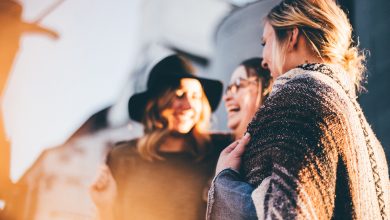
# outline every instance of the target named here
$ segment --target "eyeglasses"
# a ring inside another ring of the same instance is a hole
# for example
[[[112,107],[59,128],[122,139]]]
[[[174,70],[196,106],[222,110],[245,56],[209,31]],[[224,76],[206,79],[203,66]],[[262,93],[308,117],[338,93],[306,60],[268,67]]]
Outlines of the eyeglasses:
[[[241,88],[245,88],[249,86],[251,84],[258,84],[258,80],[252,80],[241,78],[237,78],[233,83],[226,87],[225,94],[228,94],[229,91],[232,94],[236,94]]]

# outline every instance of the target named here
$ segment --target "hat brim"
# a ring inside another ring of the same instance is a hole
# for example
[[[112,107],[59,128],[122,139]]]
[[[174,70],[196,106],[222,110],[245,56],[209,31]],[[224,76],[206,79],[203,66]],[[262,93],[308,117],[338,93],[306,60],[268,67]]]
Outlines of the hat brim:
[[[208,100],[209,101],[212,112],[214,112],[217,108],[220,102],[222,96],[223,90],[223,85],[220,81],[216,80],[206,79],[207,78],[194,77],[194,78],[199,80],[202,86]]]
[[[147,90],[147,91],[140,93],[134,94],[134,95],[130,97],[128,104],[128,110],[130,118],[136,121],[141,122],[143,117],[147,102],[151,98],[150,91]]]
[[[199,80],[202,86],[210,105],[211,111],[214,112],[217,108],[220,102],[222,96],[223,90],[223,85],[220,81],[193,76],[187,76],[182,78],[191,78]],[[153,93],[149,90],[143,92],[134,94],[129,100],[128,105],[128,109],[130,118],[136,121],[141,122],[144,114],[147,102],[152,98]]]

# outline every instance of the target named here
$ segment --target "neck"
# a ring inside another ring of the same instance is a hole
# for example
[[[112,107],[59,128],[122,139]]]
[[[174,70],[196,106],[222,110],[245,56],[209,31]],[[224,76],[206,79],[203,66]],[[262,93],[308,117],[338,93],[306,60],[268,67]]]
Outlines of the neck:
[[[303,64],[316,63],[324,63],[324,60],[316,56],[309,56],[305,58],[304,58],[299,65]]]
[[[311,63],[324,63],[325,61],[323,58],[319,57],[317,53],[313,50],[304,37],[300,36],[297,43],[296,47],[295,47],[289,51],[286,57],[285,69],[284,69],[283,73],[284,73],[291,69],[304,64]]]
[[[183,136],[173,136],[171,135],[167,137],[162,144],[159,149],[159,151],[164,152],[182,152],[186,150],[187,148],[187,142],[185,137]]]

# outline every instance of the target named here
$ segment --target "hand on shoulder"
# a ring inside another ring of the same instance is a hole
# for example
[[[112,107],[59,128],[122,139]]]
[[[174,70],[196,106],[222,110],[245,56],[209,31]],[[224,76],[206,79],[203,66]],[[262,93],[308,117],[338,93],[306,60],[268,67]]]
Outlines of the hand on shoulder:
[[[221,152],[217,165],[216,170],[216,175],[220,172],[225,169],[230,168],[238,172],[240,168],[241,162],[241,158],[245,150],[245,146],[249,143],[250,138],[250,134],[246,133],[242,138],[232,143]]]
[[[96,178],[93,182],[89,188],[89,192],[92,199],[98,210],[100,216],[109,216],[113,214],[112,209],[113,211],[113,206],[115,199],[117,195],[117,188],[115,179],[114,179],[108,166],[104,164],[101,167]]]

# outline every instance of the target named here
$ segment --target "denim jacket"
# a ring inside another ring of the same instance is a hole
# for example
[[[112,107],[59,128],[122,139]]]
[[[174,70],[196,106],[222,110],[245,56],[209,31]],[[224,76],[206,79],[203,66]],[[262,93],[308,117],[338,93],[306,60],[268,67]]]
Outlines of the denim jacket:
[[[232,219],[237,220],[242,219],[249,220],[253,219],[257,219],[256,211],[251,195],[254,189],[251,185],[245,182],[239,173],[229,168],[222,171],[214,178],[210,189],[208,195],[208,200],[206,218],[208,220],[220,220]]]

